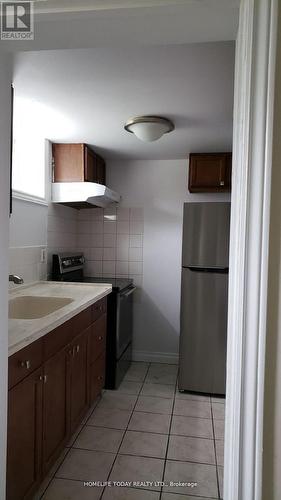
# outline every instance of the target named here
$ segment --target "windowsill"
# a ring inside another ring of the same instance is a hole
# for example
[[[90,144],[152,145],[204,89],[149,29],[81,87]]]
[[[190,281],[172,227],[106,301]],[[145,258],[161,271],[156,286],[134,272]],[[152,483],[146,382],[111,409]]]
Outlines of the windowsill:
[[[48,206],[48,203],[46,199],[41,198],[17,191],[12,191],[12,198],[17,199],[28,202],[38,204],[45,206]]]

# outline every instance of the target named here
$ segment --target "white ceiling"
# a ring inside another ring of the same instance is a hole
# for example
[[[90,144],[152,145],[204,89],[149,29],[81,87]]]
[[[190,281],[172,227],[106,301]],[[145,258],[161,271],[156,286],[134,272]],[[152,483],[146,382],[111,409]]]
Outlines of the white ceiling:
[[[184,5],[196,5],[208,2],[210,3],[210,0],[34,0],[35,10],[37,12],[75,12],[83,10],[113,10],[125,8],[134,8],[173,5],[171,6]],[[236,0],[223,0],[223,3],[232,6],[237,6],[240,2]],[[212,0],[213,5],[219,1],[222,3],[222,0]]]
[[[231,150],[234,64],[234,42],[229,42],[150,47],[106,48],[60,51],[29,52],[18,54],[15,59],[14,79],[16,95],[37,103],[41,109],[38,119],[45,126],[46,134],[50,140],[58,142],[83,142],[93,145],[107,159],[167,159],[186,158],[189,152]],[[128,118],[143,114],[153,114],[166,116],[174,121],[176,130],[154,143],[142,143],[122,128]]]
[[[144,46],[153,45],[164,45],[235,40],[237,30],[239,0],[69,0],[47,0],[35,2],[35,39],[30,41],[0,41],[0,50],[17,51],[32,50],[65,49],[121,46],[126,47],[138,45]]]

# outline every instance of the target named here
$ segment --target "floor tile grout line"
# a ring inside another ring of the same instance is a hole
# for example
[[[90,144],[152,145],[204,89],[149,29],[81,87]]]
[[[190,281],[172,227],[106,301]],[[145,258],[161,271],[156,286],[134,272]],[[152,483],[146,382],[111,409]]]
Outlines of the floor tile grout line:
[[[176,434],[171,432],[170,434],[173,436],[187,438],[198,439],[202,439],[206,440],[213,441],[213,437],[200,436],[196,435],[188,434]],[[133,432],[149,434],[156,434],[161,436],[167,436],[169,433],[169,431],[165,433],[166,432],[160,432],[147,430],[129,429],[128,428],[127,432]],[[124,428],[119,428],[107,426],[102,426],[91,424],[85,424],[85,425],[81,431],[86,427],[92,427],[96,429],[104,429],[120,431],[124,431]],[[215,439],[219,441],[224,441],[223,437]],[[173,414],[162,414],[165,416],[169,417]],[[74,445],[70,446],[67,446],[67,448],[74,447]],[[133,413],[137,413],[139,412],[133,411]],[[156,413],[155,413],[155,415],[161,415]],[[207,420],[211,421],[211,418]],[[93,449],[92,451],[97,451]],[[212,432],[213,434],[213,429]],[[80,436],[80,431],[79,434]],[[98,450],[101,451],[103,450]]]
[[[202,494],[201,496],[195,495],[189,493],[188,496],[188,500],[189,500],[189,498],[193,500],[222,500],[215,497],[209,497],[211,496],[206,497],[202,497]],[[163,494],[167,494],[168,493],[170,495],[172,494],[179,498],[176,500],[180,500],[181,496],[182,498],[186,498],[186,493],[173,493],[169,491],[168,492],[163,492]]]
[[[166,452],[165,456],[164,463],[162,478],[162,482],[164,482],[166,467],[168,452],[170,440],[171,432],[173,417],[174,416],[173,414],[175,403],[176,395],[177,391],[178,377],[178,371],[177,373],[176,384],[175,384],[173,401],[169,427],[167,444],[166,448]],[[163,486],[161,486],[160,495],[160,496],[159,500],[161,500],[163,495]]]
[[[121,451],[115,452],[113,451],[95,450],[87,448],[83,448],[77,447],[78,448],[74,448],[74,450],[84,451],[88,452],[99,453],[103,453],[109,455],[115,455],[117,454],[122,456],[133,457],[137,457],[158,460],[165,460],[165,458],[157,456],[146,455],[129,453],[130,452],[119,452]],[[209,465],[215,467],[216,467],[216,464],[214,463],[200,461],[186,460],[180,459],[170,458],[167,460],[174,462],[189,463],[203,465]],[[169,437],[166,434],[165,437]],[[126,433],[126,431],[123,432]]]
[[[85,427],[93,427],[97,429],[107,429],[112,430],[123,431],[126,429],[122,428],[119,428],[107,426],[102,426],[90,424],[85,424]],[[128,432],[151,433],[150,434],[164,435],[164,436],[168,435],[168,433],[162,432],[151,431],[132,429],[128,429]],[[182,437],[188,437],[188,436],[182,435]],[[133,413],[137,413],[139,412],[133,411]],[[195,436],[189,436],[191,437],[197,437]],[[169,415],[163,415],[166,416],[171,416]],[[154,415],[158,415],[160,414],[156,414]],[[131,411],[129,410],[128,410],[129,412]],[[207,439],[209,438],[204,438]]]
[[[155,412],[149,411],[139,410],[135,410],[135,409],[134,407],[134,412],[141,413],[145,413],[158,415],[162,415],[169,416],[171,414],[170,411],[165,413],[162,413],[154,411]],[[164,399],[163,397],[162,399]],[[170,399],[172,399],[171,397]]]
[[[188,499],[197,500],[222,500],[215,497],[205,497],[189,494],[188,495]],[[179,493],[163,492],[165,495],[165,493],[170,495],[171,494],[176,495],[174,496],[179,497],[177,500],[180,500],[180,497],[186,497],[186,493]]]
[[[124,428],[124,433],[117,451],[115,457],[115,458],[110,469],[109,473],[107,477],[107,481],[108,481],[113,469],[115,464],[120,450],[126,433],[128,429],[131,419],[138,401],[140,392],[141,391],[144,384],[144,382],[148,373],[151,363],[149,363],[146,370],[145,375],[143,379],[141,387],[136,399],[135,403],[125,429]],[[99,500],[102,500],[106,487],[104,487]]]
[[[207,437],[197,436],[188,434],[178,434],[170,433],[171,436],[183,438],[200,439],[208,441],[213,441],[213,438]]]
[[[212,422],[214,442],[214,448],[216,467],[216,476],[217,482],[218,498],[221,498],[221,495],[219,481],[218,470],[217,455],[215,439],[215,431],[214,422],[213,407],[212,400],[211,403],[211,408]]]
[[[188,414],[183,415],[183,414],[174,413],[175,416],[191,418],[203,420],[207,420],[211,421],[212,420],[211,416],[210,418],[204,417],[200,417],[192,415],[186,415]],[[224,419],[215,419],[213,420],[220,421],[224,421]]]

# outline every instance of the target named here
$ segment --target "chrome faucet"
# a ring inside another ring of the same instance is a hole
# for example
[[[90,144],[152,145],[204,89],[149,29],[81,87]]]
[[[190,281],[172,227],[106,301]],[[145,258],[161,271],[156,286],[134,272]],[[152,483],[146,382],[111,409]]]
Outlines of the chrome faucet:
[[[16,275],[9,275],[9,283],[10,281],[16,284],[23,284],[24,282],[23,278],[20,277]]]

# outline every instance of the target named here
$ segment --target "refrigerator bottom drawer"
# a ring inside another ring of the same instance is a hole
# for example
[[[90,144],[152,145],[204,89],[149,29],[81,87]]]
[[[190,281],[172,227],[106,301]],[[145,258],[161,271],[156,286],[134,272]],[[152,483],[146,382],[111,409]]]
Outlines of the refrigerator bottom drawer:
[[[228,275],[219,273],[193,272],[188,269],[183,269],[182,282],[181,315],[180,356],[179,381],[179,389],[214,394],[225,394],[226,362],[227,320]]]

